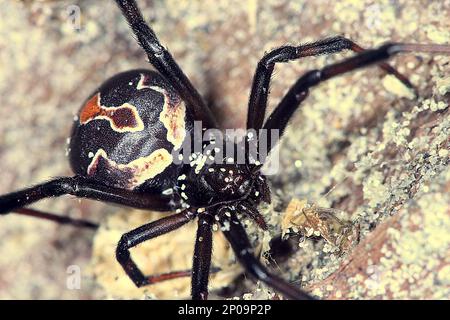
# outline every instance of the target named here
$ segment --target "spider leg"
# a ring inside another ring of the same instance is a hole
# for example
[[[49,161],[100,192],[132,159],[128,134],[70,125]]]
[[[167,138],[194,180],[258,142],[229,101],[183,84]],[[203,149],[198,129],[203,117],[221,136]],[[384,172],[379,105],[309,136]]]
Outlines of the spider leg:
[[[208,295],[208,283],[210,270],[212,250],[212,229],[213,217],[208,213],[202,213],[199,217],[196,241],[193,260],[192,277],[192,300],[206,300]]]
[[[442,54],[450,54],[450,45],[444,45],[408,44],[396,43],[388,43],[376,49],[365,51],[343,61],[329,65],[319,70],[313,70],[306,73],[295,82],[269,117],[263,127],[270,133],[271,129],[279,129],[279,137],[281,137],[287,125],[293,114],[307,96],[310,89],[318,84],[331,78],[381,61],[389,58],[396,54],[404,52],[424,52]],[[274,148],[272,144],[269,149]],[[268,141],[272,141],[269,137]]]
[[[280,293],[286,298],[294,300],[308,300],[313,298],[306,293],[298,289],[277,276],[270,273],[267,270],[255,256],[254,256],[252,248],[244,228],[235,215],[233,213],[229,219],[225,219],[223,215],[220,218],[220,223],[222,227],[222,231],[229,242],[237,258],[249,274],[257,280],[260,280]]]
[[[14,213],[18,214],[47,220],[55,222],[61,224],[65,224],[70,225],[75,227],[79,227],[88,228],[96,230],[99,226],[98,224],[87,220],[81,219],[74,219],[69,217],[56,215],[54,214],[41,211],[29,208],[19,208],[14,210]]]
[[[269,87],[274,68],[276,63],[287,62],[305,57],[327,54],[332,54],[340,52],[344,50],[351,50],[355,52],[364,52],[365,50],[351,40],[341,36],[328,38],[312,43],[296,46],[285,46],[277,48],[264,55],[258,64],[255,73],[249,100],[247,122],[247,129],[260,129],[263,125],[269,92]],[[393,75],[408,87],[413,89],[413,86],[405,76],[389,65],[385,63],[379,63],[380,68]]]
[[[159,41],[154,32],[145,21],[135,1],[133,0],[115,0],[127,20],[139,43],[146,53],[151,64],[165,77],[166,77],[187,104],[192,109],[195,119],[203,121],[204,127],[214,128],[218,127],[211,111],[205,104],[199,93],[186,76],[168,51]]]
[[[116,251],[116,256],[117,260],[121,265],[126,273],[136,286],[140,287],[165,280],[172,279],[188,275],[187,271],[182,271],[153,276],[145,276],[131,258],[129,250],[134,247],[143,242],[167,233],[179,228],[195,218],[195,214],[186,210],[183,212],[166,217],[137,228],[123,235],[118,244]]]
[[[146,194],[138,193],[128,190],[110,187],[80,176],[64,177],[54,179],[35,186],[0,196],[0,214],[6,214],[19,208],[27,206],[44,198],[55,197],[67,194],[73,195],[79,197],[114,203],[136,208],[149,209],[164,211],[172,210],[176,205],[175,201],[170,197],[157,194]]]
[[[170,280],[187,277],[191,277],[192,275],[192,271],[193,270],[190,269],[186,270],[174,271],[170,272],[152,275],[146,275],[145,277],[145,281],[148,282],[144,285],[149,285],[159,283],[165,281]],[[221,268],[211,268],[211,273],[219,272]]]

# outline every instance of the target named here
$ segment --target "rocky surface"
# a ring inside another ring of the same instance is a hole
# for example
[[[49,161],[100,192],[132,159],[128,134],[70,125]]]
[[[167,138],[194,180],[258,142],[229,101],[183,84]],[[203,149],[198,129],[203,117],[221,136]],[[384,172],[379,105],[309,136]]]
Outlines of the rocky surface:
[[[287,260],[277,261],[277,272],[322,298],[444,298],[449,296],[450,217],[448,191],[450,183],[449,162],[449,122],[450,58],[411,53],[396,58],[391,62],[419,88],[419,98],[415,98],[394,79],[373,67],[327,82],[314,89],[294,119],[280,147],[280,173],[270,178],[275,202],[264,211],[271,227],[265,235],[248,224],[252,239],[264,253],[272,236],[280,234],[286,207],[292,199],[305,199],[322,207],[340,209],[340,218],[358,226],[360,243],[343,255],[329,253],[326,240],[317,235],[298,243],[298,237],[291,238],[297,250]],[[65,146],[73,116],[87,96],[106,78],[120,71],[147,66],[145,58],[112,1],[22,1],[0,0],[0,117],[3,121],[0,130],[1,194],[60,175],[71,174],[65,154]],[[256,64],[265,51],[284,44],[304,43],[332,35],[342,34],[369,48],[387,41],[450,43],[450,1],[331,1],[290,1],[280,0],[216,1],[211,6],[199,1],[138,1],[162,40],[219,116],[223,128],[244,127],[249,89]],[[62,214],[102,221],[102,228],[97,234],[19,216],[2,217],[0,256],[0,298],[134,298],[170,296],[173,289],[170,285],[161,293],[135,291],[124,278],[117,278],[111,270],[121,273],[112,257],[114,241],[125,231],[153,216],[107,205],[65,197],[41,202],[34,207]],[[349,53],[327,57],[311,58],[277,66],[270,97],[271,109],[298,76],[308,70],[342,59]],[[265,298],[274,296],[266,288],[243,281],[243,288],[228,294],[246,298]],[[67,289],[68,266],[80,266],[82,279],[79,291]],[[163,269],[182,260],[187,264],[191,257],[187,245],[183,258],[167,262],[166,250],[158,250]],[[80,30],[75,29],[68,7],[78,5],[81,13]],[[175,248],[179,240],[174,236],[167,239],[166,248]],[[238,270],[221,280],[231,282]],[[144,246],[136,254],[149,255]],[[159,260],[152,255],[149,264]]]

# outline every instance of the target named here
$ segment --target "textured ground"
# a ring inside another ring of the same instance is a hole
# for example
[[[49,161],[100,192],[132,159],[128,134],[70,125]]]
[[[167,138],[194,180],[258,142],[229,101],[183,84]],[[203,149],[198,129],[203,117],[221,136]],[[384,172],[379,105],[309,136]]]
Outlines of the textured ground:
[[[287,204],[293,199],[306,199],[320,206],[342,210],[341,218],[352,222],[362,242],[343,255],[330,249],[330,243],[319,236],[308,237],[288,260],[279,260],[277,265],[283,276],[307,288],[320,297],[339,298],[449,298],[450,284],[449,133],[450,58],[411,54],[396,58],[393,63],[419,87],[420,99],[411,99],[403,87],[374,67],[325,83],[312,92],[301,111],[297,113],[280,151],[281,173],[271,178],[276,196],[273,205],[264,211],[273,228],[264,236],[249,226],[253,239],[265,251],[269,238],[282,232],[281,224]],[[112,1],[22,1],[0,0],[0,131],[0,194],[56,176],[70,174],[65,155],[65,146],[72,118],[82,102],[100,82],[119,71],[146,66],[145,59]],[[157,33],[220,117],[224,128],[244,126],[247,98],[255,65],[265,51],[285,43],[296,44],[339,33],[349,37],[367,48],[389,41],[450,43],[450,1],[287,1],[281,0],[215,1],[213,6],[199,1],[139,1],[147,19],[151,21]],[[98,234],[16,216],[1,217],[0,234],[0,298],[65,298],[144,297],[144,293],[133,289],[112,259],[114,244],[120,234],[152,216],[85,200],[67,198],[42,201],[34,207],[77,217],[88,217],[104,223]],[[190,250],[182,233],[160,242],[138,248],[146,268],[159,270],[178,263],[190,264]],[[322,58],[277,66],[270,101],[272,108],[290,84],[304,71],[335,61],[338,57]],[[81,266],[81,290],[67,290],[67,268],[72,265]],[[66,10],[73,3],[81,8],[81,31],[75,31]],[[250,292],[245,298],[266,298],[266,290],[254,292],[255,287],[244,282],[245,287],[230,295]],[[173,288],[163,288],[156,292],[149,288],[145,296],[170,297]],[[239,272],[231,267],[230,273],[218,280],[218,284],[229,282]],[[184,283],[175,294],[183,296],[188,285]],[[163,256],[176,249],[181,258]],[[295,248],[299,238],[292,238]]]

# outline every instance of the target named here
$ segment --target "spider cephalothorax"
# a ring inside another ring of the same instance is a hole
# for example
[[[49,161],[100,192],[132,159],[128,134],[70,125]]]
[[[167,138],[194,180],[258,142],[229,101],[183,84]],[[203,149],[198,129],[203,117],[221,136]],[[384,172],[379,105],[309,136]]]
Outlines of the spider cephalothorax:
[[[450,46],[391,43],[372,50],[364,50],[349,39],[338,36],[299,46],[284,46],[270,51],[259,62],[255,73],[248,106],[247,129],[253,132],[252,145],[259,147],[254,152],[216,158],[214,142],[195,136],[195,122],[200,123],[200,131],[218,128],[217,122],[210,109],[170,54],[160,43],[152,29],[147,25],[134,0],[115,0],[156,71],[134,70],[119,74],[108,80],[90,95],[83,105],[74,123],[69,149],[70,161],[75,176],[56,178],[38,185],[0,196],[0,215],[14,212],[78,226],[95,228],[95,224],[49,214],[24,207],[42,199],[66,194],[143,209],[176,212],[162,219],[148,223],[123,235],[117,247],[116,258],[137,287],[183,276],[192,276],[192,299],[207,299],[212,248],[212,227],[215,222],[219,223],[238,260],[252,277],[263,282],[289,299],[307,299],[312,298],[295,286],[270,273],[255,256],[239,216],[243,214],[253,219],[263,229],[268,228],[257,207],[262,202],[270,202],[270,192],[264,176],[260,173],[261,165],[253,157],[262,153],[259,143],[267,130],[270,137],[282,136],[291,117],[308,95],[310,90],[321,82],[376,62],[385,71],[395,76],[408,87],[413,88],[407,78],[382,61],[398,53],[417,51],[440,53],[450,53]],[[132,259],[129,250],[142,242],[179,228],[194,219],[199,219],[192,270],[171,272],[154,276],[144,275]],[[299,59],[303,57],[337,53],[344,50],[351,50],[359,54],[345,60],[305,74],[294,83],[266,120],[266,110],[270,83],[275,64]],[[197,143],[201,148],[180,156],[180,152]],[[269,154],[277,141],[271,139],[265,154]]]
[[[270,203],[270,192],[265,177],[261,175],[259,170],[252,170],[254,166],[234,164],[213,164],[209,165],[205,165],[199,170],[194,166],[187,169],[187,171],[178,177],[178,183],[176,189],[182,199],[182,205],[193,206],[197,208],[200,212],[210,208],[227,208],[231,211],[238,211],[248,216],[257,222],[260,227],[266,229],[267,227],[263,218],[257,208],[261,201]]]

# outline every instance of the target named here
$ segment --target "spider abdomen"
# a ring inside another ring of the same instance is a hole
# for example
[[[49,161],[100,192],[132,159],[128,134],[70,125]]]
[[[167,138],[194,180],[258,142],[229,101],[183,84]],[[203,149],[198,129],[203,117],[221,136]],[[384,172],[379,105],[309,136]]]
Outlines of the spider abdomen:
[[[180,148],[185,138],[192,130],[192,121],[183,101],[176,92],[161,75],[153,71],[145,70],[132,70],[114,76],[101,85],[84,104],[75,119],[69,149],[69,157],[72,168],[76,174],[94,179],[108,185],[126,189],[140,189],[148,191],[160,191],[173,186],[180,168],[173,163],[173,150]]]

